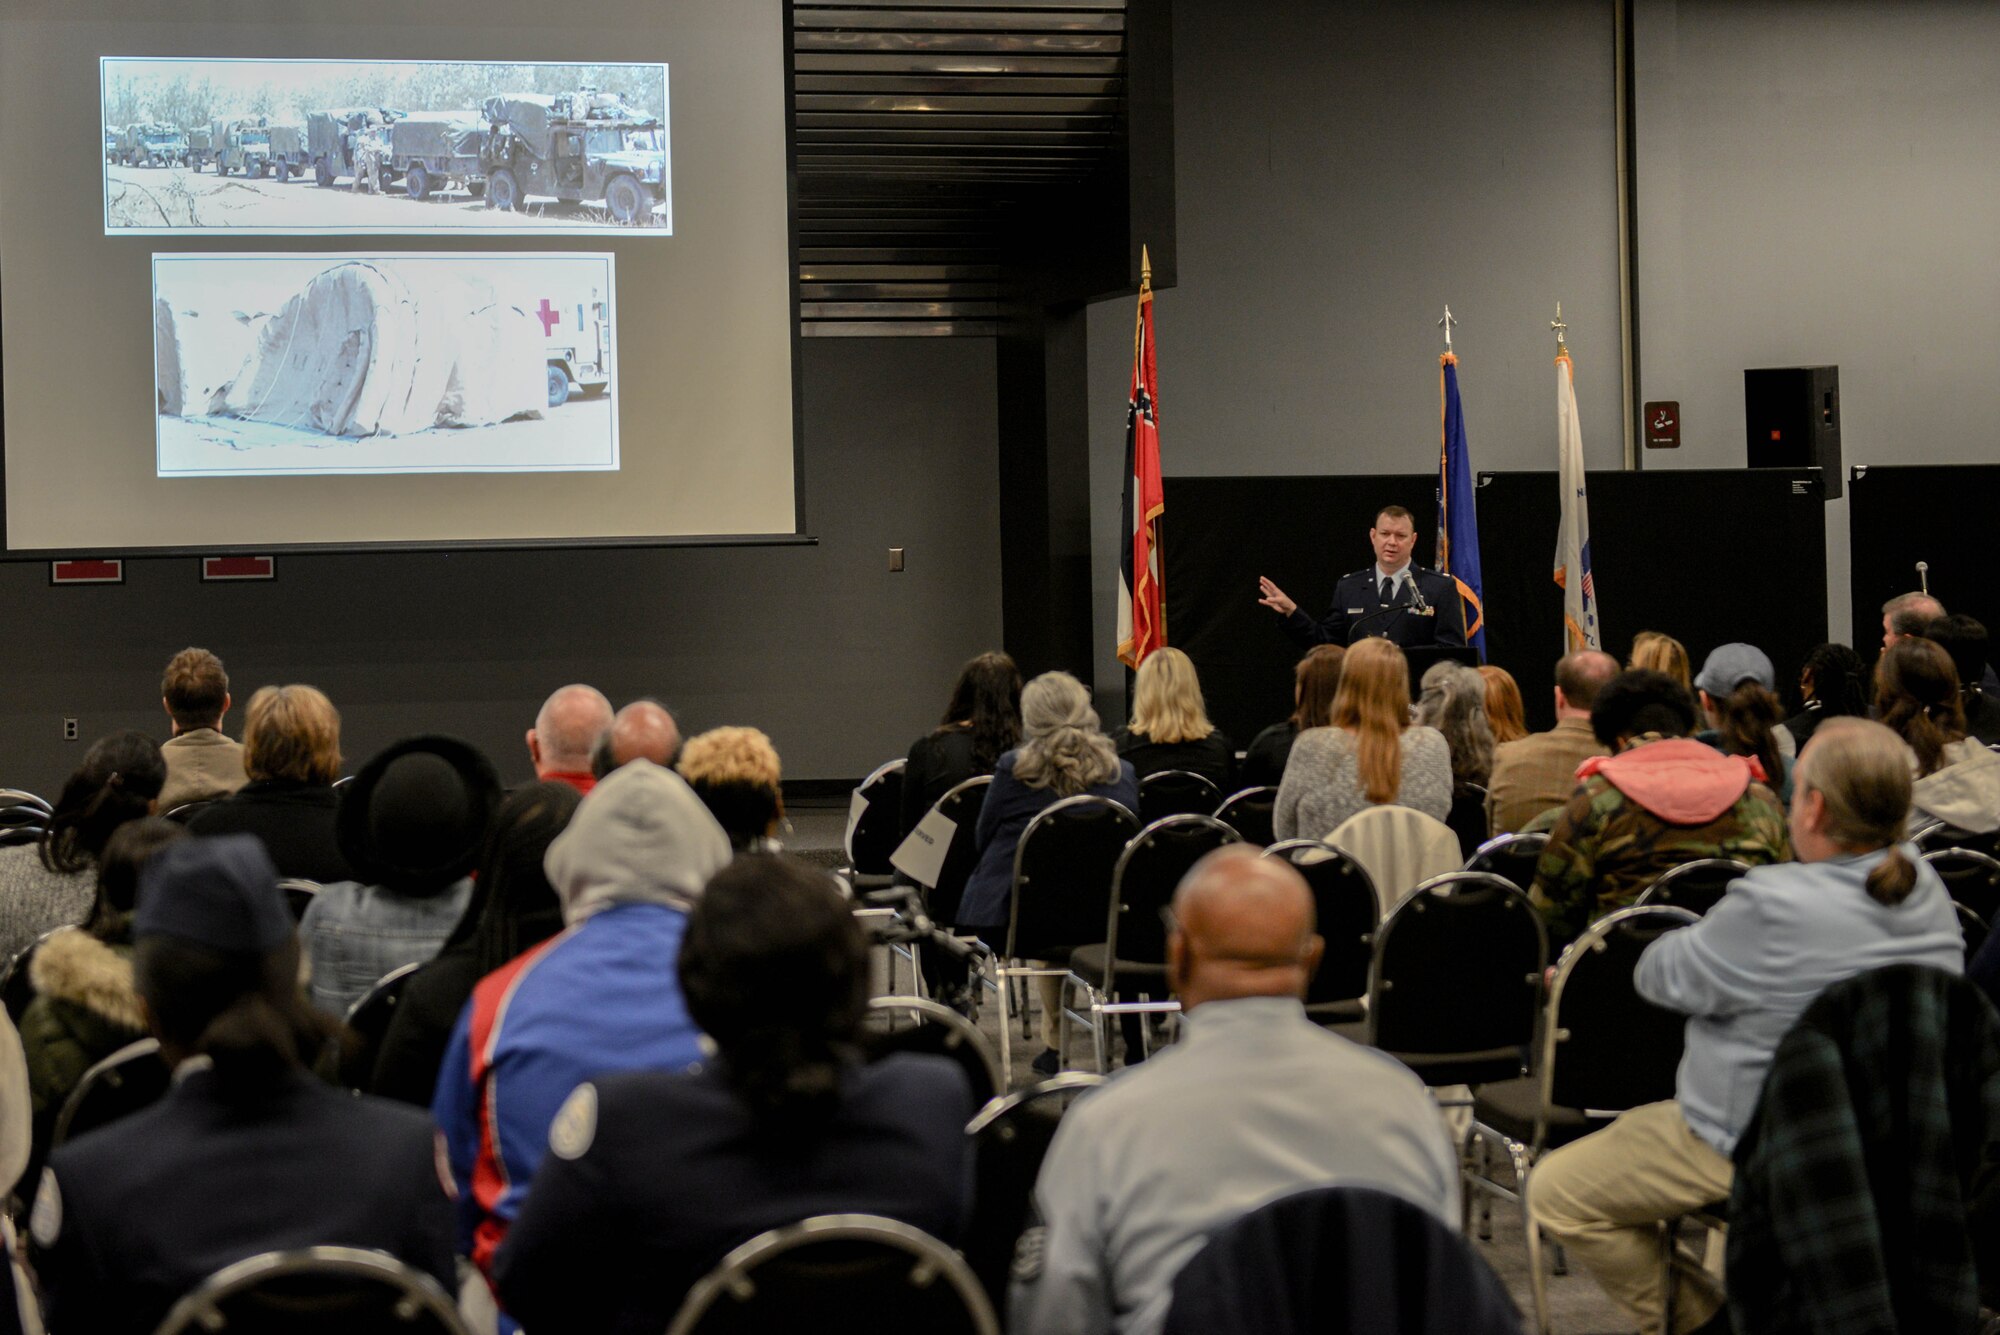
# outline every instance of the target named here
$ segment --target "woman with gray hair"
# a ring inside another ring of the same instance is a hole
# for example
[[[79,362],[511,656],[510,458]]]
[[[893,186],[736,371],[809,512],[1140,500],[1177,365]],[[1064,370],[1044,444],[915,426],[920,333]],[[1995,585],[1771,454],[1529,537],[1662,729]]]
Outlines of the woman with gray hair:
[[[1010,908],[1014,852],[1023,832],[1037,814],[1060,799],[1085,794],[1106,797],[1138,810],[1137,778],[1132,764],[1119,758],[1111,740],[1104,734],[1085,687],[1068,672],[1043,673],[1026,684],[1021,695],[1022,743],[999,757],[976,830],[977,861],[967,881],[958,914],[960,925],[993,942],[1003,938]],[[1054,1074],[1058,1060],[1054,1043],[1060,979],[1036,979],[1042,998],[1044,1052],[1034,1060],[1038,1073]]]
[[[1485,788],[1491,774],[1495,744],[1486,707],[1485,680],[1475,668],[1444,660],[1429,667],[1422,677],[1420,697],[1415,707],[1415,723],[1436,729],[1446,740],[1450,758],[1453,800],[1446,822],[1458,836],[1462,850],[1468,858],[1486,838]]]

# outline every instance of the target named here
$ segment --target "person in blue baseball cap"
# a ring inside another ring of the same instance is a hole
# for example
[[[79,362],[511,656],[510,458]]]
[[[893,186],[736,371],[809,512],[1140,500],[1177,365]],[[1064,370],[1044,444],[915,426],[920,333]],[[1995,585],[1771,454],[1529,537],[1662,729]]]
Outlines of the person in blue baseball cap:
[[[300,988],[298,942],[270,855],[251,834],[168,844],[142,866],[133,925],[135,983],[172,1084],[160,1101],[54,1149],[36,1195],[30,1233],[52,1331],[151,1332],[180,1296],[226,1265],[265,1252],[328,1244],[386,1251],[450,1288],[454,1284],[453,1215],[428,1119],[414,1109],[333,1089],[307,1070],[338,1027],[306,1004]]]

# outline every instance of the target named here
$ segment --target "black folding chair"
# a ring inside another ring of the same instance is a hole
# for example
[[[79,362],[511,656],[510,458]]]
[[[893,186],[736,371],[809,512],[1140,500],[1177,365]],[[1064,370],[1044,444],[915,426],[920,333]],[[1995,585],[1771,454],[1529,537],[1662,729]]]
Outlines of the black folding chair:
[[[180,804],[164,813],[165,819],[184,826],[196,815],[205,809],[216,804],[221,799],[210,797],[196,800]]]
[[[733,1250],[691,1290],[666,1335],[766,1335],[770,1332],[821,1329],[833,1313],[865,1314],[871,1327],[922,1331],[927,1335],[999,1335],[1000,1325],[994,1309],[965,1261],[950,1247],[910,1224],[870,1215],[826,1215],[766,1232]]]
[[[1104,1077],[1090,1072],[1068,1071],[989,1102],[966,1127],[974,1142],[975,1174],[974,1211],[961,1251],[996,1310],[1004,1308],[1015,1248],[1029,1221],[1032,1193],[1060,1119],[1078,1096],[1104,1083]]]
[[[341,1084],[352,1089],[363,1090],[369,1087],[377,1056],[404,989],[413,975],[423,966],[421,961],[398,967],[382,977],[349,1008],[344,1021],[353,1038],[344,1048],[338,1065]]]
[[[1258,786],[1241,790],[1227,798],[1214,812],[1214,816],[1237,831],[1244,842],[1264,848],[1275,842],[1274,813],[1278,789],[1274,786]]]
[[[1704,915],[1720,901],[1731,884],[1751,870],[1749,865],[1733,859],[1703,857],[1672,868],[1655,879],[1638,897],[1634,906],[1670,906],[1684,908],[1700,916]]]
[[[401,1335],[470,1335],[451,1296],[435,1280],[383,1252],[330,1246],[261,1254],[230,1265],[209,1278],[172,1308],[155,1335],[348,1335],[356,1331],[391,1332]]]
[[[53,932],[65,929],[57,928],[44,933],[15,954],[0,972],[0,1004],[4,1004],[7,1015],[18,1025],[36,994],[30,975],[32,957]]]
[[[1482,1169],[1490,1168],[1490,1151],[1497,1147],[1512,1165],[1513,1187],[1501,1186],[1488,1171],[1467,1171],[1462,1205],[1469,1225],[1474,1195],[1480,1196],[1480,1238],[1491,1238],[1490,1203],[1494,1195],[1518,1203],[1522,1210],[1537,1331],[1548,1332],[1547,1294],[1539,1231],[1526,1212],[1526,1182],[1541,1155],[1602,1127],[1619,1111],[1673,1097],[1683,1045],[1684,1017],[1651,1004],[1637,993],[1633,978],[1641,952],[1663,934],[1698,920],[1692,911],[1665,905],[1622,909],[1594,923],[1559,960],[1550,988],[1533,1075],[1474,1087],[1473,1120],[1466,1139],[1466,1161],[1477,1144]]]
[[[1365,869],[1344,850],[1319,840],[1295,839],[1270,845],[1263,856],[1285,858],[1304,878],[1313,892],[1318,933],[1325,943],[1319,968],[1309,983],[1305,1001],[1307,1013],[1322,1024],[1358,1021],[1365,1014],[1360,999],[1367,993],[1374,938],[1380,923],[1380,899]]]
[[[1149,1047],[1143,1014],[1179,1012],[1179,1002],[1167,997],[1165,912],[1181,881],[1200,858],[1224,845],[1242,842],[1235,829],[1210,816],[1183,813],[1153,821],[1132,838],[1115,864],[1105,941],[1079,947],[1070,954],[1070,974],[1064,985],[1083,987],[1089,1003],[1087,1016],[1064,1009],[1061,1032],[1066,1036],[1068,1020],[1073,1017],[1090,1024],[1097,1071],[1109,1067],[1105,1016],[1132,1016],[1126,1034]],[[1121,1001],[1121,994],[1141,998]]]
[[[302,919],[306,910],[322,887],[319,882],[301,878],[286,878],[278,881],[278,888],[284,896],[295,922]]]
[[[50,805],[42,798],[27,791],[9,788],[0,790],[0,848],[38,843],[46,832],[52,813]]]
[[[1337,1030],[1397,1057],[1431,1086],[1470,1085],[1516,1078],[1526,1072],[1526,1057],[1536,1029],[1547,949],[1543,922],[1523,891],[1494,874],[1458,871],[1421,882],[1387,917],[1376,934],[1366,1020]]]
[[[871,1059],[901,1052],[943,1056],[957,1063],[966,1072],[976,1106],[983,1106],[999,1093],[1004,1084],[998,1059],[989,1041],[973,1022],[941,1003],[912,996],[880,996],[870,1000],[865,1039]]]
[[[1461,855],[1470,860],[1487,840],[1488,827],[1486,814],[1487,788],[1476,784],[1466,783],[1454,787],[1445,823],[1459,839]]]
[[[1102,941],[1111,901],[1113,873],[1127,843],[1140,827],[1132,811],[1114,800],[1086,794],[1059,800],[1034,816],[1016,845],[1005,950],[993,961],[993,981],[998,989],[1002,1072],[1010,1081],[1012,1071],[1009,985],[1014,980],[1041,976],[1066,977],[1068,957],[1076,947]],[[1064,961],[1062,966],[1029,961]]]
[[[961,782],[942,795],[931,810],[954,822],[954,832],[940,867],[936,884],[926,889],[926,912],[940,926],[954,926],[966,881],[977,862],[976,828],[992,779],[992,775],[979,775]]]
[[[1216,784],[1204,776],[1185,770],[1165,770],[1144,776],[1139,782],[1139,817],[1143,825],[1149,825],[1169,815],[1211,813],[1221,803],[1222,794]]]
[[[1483,842],[1465,864],[1463,870],[1489,872],[1500,876],[1524,891],[1531,890],[1541,855],[1548,842],[1548,833],[1505,833]]]
[[[1972,849],[1953,847],[1925,853],[1923,857],[1943,881],[1951,898],[1971,911],[1987,924],[1991,924],[2000,912],[2000,859]]]
[[[2000,857],[2000,829],[1984,833],[1975,833],[1948,825],[1939,820],[1932,819],[1921,824],[1912,833],[1911,838],[1921,852],[1926,854],[1949,849],[1965,849]]]
[[[887,884],[894,871],[890,859],[902,840],[900,804],[906,760],[899,758],[883,764],[866,777],[854,793],[863,805],[858,815],[850,822],[844,841],[847,863],[845,871],[859,889],[864,883]]]
[[[166,1094],[173,1075],[160,1055],[158,1041],[146,1037],[124,1047],[89,1067],[58,1114],[51,1137],[51,1148],[152,1105]]]

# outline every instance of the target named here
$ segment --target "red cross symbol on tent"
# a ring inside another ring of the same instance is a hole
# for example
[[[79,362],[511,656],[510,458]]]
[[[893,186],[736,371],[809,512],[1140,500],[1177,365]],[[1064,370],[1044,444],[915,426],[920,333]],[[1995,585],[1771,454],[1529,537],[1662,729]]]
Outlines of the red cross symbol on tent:
[[[543,324],[545,337],[551,333],[554,326],[560,322],[560,310],[552,307],[548,299],[542,298],[540,304],[539,309],[534,313]]]

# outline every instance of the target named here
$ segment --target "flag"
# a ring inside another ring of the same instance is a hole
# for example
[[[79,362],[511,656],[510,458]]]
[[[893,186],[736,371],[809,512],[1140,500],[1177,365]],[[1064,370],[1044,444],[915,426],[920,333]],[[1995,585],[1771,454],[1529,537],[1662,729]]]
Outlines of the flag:
[[[1455,354],[1448,352],[1440,355],[1441,417],[1441,450],[1438,485],[1437,571],[1454,579],[1464,607],[1468,643],[1477,650],[1483,662],[1486,655],[1483,610],[1483,588],[1474,485],[1457,378]]]
[[[1122,519],[1123,548],[1121,555],[1118,615],[1118,658],[1134,669],[1153,651],[1166,645],[1160,528],[1164,508],[1156,408],[1157,384],[1154,351],[1149,257],[1142,248],[1142,275],[1135,330],[1134,361],[1128,404]]]
[[[1581,437],[1573,385],[1573,365],[1566,348],[1556,357],[1560,503],[1561,518],[1554,568],[1554,581],[1565,590],[1564,617],[1569,651],[1601,648],[1598,604],[1592,573],[1585,473]]]

